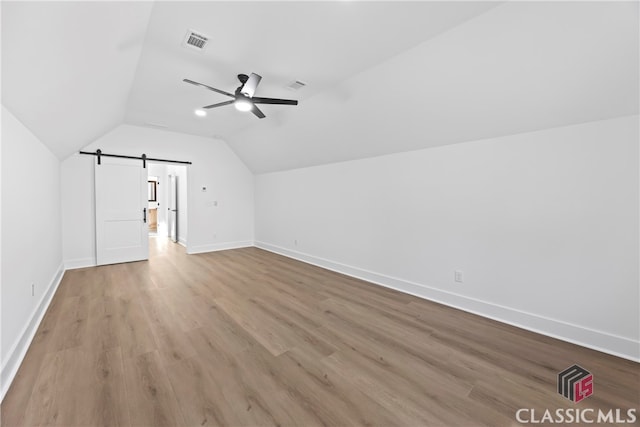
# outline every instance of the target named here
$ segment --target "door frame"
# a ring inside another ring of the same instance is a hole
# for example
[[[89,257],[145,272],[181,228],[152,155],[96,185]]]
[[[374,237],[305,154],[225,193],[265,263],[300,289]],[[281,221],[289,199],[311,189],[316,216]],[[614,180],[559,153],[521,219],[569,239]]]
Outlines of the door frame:
[[[168,184],[168,176],[170,173],[169,168],[174,167],[180,167],[185,171],[186,179],[185,193],[186,201],[186,209],[187,213],[185,217],[183,212],[182,214],[186,221],[186,225],[187,233],[184,237],[184,242],[180,241],[177,234],[178,241],[176,242],[186,248],[187,253],[189,253],[189,232],[192,228],[193,210],[194,203],[192,195],[193,195],[192,172],[191,163],[176,162],[176,163],[165,161],[160,161],[148,160],[147,165],[151,164],[156,165],[164,165],[168,168],[165,171],[164,179],[166,179]],[[168,192],[169,185],[163,186],[161,183],[160,187],[165,187],[159,191],[166,191],[166,198],[165,202],[168,208],[169,193]],[[167,228],[167,237],[169,237],[169,231]],[[168,224],[168,215],[167,217],[167,226]]]

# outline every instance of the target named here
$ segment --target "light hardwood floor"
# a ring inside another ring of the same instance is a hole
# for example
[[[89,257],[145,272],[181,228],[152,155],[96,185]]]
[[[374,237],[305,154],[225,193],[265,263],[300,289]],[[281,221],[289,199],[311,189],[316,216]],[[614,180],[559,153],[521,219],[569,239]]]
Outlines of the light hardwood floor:
[[[149,261],[67,271],[15,380],[1,406],[1,426],[211,426],[321,426],[431,426],[516,425],[515,412],[520,408],[550,409],[563,408],[633,408],[638,406],[640,365],[509,326],[253,248],[187,256],[183,248],[162,238],[152,239],[152,257]],[[576,363],[594,373],[595,393],[576,405],[556,393],[556,374]]]

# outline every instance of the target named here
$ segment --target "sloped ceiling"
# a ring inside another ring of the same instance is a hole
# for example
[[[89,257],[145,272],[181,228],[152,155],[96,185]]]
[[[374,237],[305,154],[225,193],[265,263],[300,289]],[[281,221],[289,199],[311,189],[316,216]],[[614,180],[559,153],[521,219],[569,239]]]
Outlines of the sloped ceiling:
[[[256,174],[454,143],[638,113],[638,2],[630,2],[266,2],[2,2],[2,103],[62,159],[121,123],[164,128],[173,131],[222,138]],[[263,75],[257,95],[300,99],[298,107],[264,105],[265,120],[237,111],[231,106],[210,110],[207,117],[197,118],[194,109],[227,99],[221,95],[181,82],[185,77],[231,92],[239,85],[235,74],[253,72]],[[204,33],[211,39],[205,53],[195,52],[180,45],[189,28]],[[296,93],[284,87],[296,78],[309,84]]]
[[[326,92],[307,101],[295,110],[282,111],[287,117],[280,122],[271,121],[229,136],[230,145],[255,173],[289,169],[476,140],[634,114],[638,114],[639,96],[638,2],[516,2],[502,5],[442,34],[341,82],[335,91],[339,96]]]
[[[225,96],[181,82],[185,77],[232,93],[239,84],[236,74],[256,72],[263,77],[256,95],[298,99],[303,104],[316,95],[333,88],[340,82],[494,7],[498,3],[418,2],[234,2],[158,2],[154,7],[127,111],[126,121],[131,124],[157,123],[173,130],[207,136],[217,135],[227,139],[239,130],[262,127],[270,123],[281,122],[289,107],[265,105],[261,107],[268,119],[259,120],[251,114],[240,113],[231,106],[210,111],[205,120],[194,116],[194,109],[230,99]],[[192,29],[211,37],[204,54],[180,46],[188,29]],[[303,90],[294,93],[285,87],[294,80],[301,80],[308,84]]]
[[[150,3],[59,2],[2,2],[2,103],[55,154],[62,159],[123,122],[128,98],[144,39],[152,7]]]

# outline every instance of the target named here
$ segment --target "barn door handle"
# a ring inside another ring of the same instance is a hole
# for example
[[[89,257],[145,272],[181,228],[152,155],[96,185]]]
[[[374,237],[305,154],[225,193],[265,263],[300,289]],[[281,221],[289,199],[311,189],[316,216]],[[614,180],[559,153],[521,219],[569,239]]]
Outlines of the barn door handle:
[[[143,222],[145,223],[147,222],[146,217],[147,209],[145,208],[143,208]]]

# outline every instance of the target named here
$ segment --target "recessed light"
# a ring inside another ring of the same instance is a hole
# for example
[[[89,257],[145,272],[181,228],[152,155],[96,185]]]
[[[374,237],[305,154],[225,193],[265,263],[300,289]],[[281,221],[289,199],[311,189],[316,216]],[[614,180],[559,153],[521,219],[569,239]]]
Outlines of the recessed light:
[[[207,112],[201,109],[198,109],[194,111],[195,115],[199,117],[205,117],[207,114]]]

